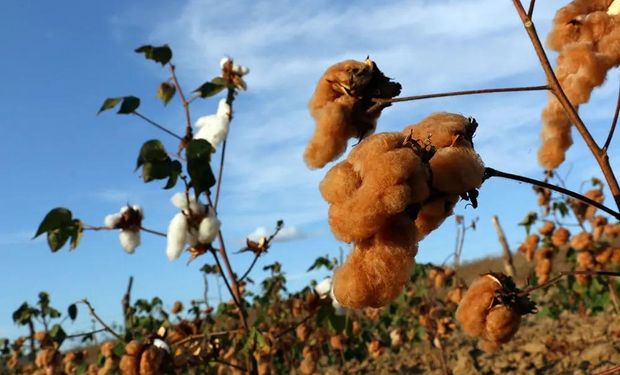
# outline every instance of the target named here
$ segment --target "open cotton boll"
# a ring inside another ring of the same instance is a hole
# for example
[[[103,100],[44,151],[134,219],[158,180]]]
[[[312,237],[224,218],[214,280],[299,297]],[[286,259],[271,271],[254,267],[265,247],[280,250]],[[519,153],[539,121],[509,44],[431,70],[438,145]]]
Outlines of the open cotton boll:
[[[609,7],[607,13],[608,14],[613,16],[618,15],[620,14],[620,0],[614,0],[612,4]]]
[[[226,138],[228,133],[230,119],[226,116],[221,116],[217,115],[215,116],[206,116],[208,117],[199,128],[199,131],[194,134],[194,139],[203,139],[209,142],[211,146],[215,148],[219,146]]]
[[[119,223],[121,219],[121,214],[119,213],[114,213],[116,214],[111,214],[106,216],[104,219],[104,223],[105,227],[110,228],[115,228]]]
[[[143,210],[141,206],[139,205],[134,205],[133,204],[132,209],[135,211],[139,213],[143,216]]]
[[[326,296],[331,293],[332,285],[332,281],[331,277],[326,278],[316,285],[314,289],[317,294],[322,297]]]
[[[223,57],[220,61],[220,68],[222,68],[223,69],[226,64],[232,61],[233,60],[229,57]]]
[[[186,242],[188,227],[187,219],[183,213],[177,213],[170,222],[167,235],[167,246],[166,253],[170,261],[178,259],[183,251]]]
[[[245,75],[249,73],[249,68],[245,66],[241,65],[233,64],[233,69],[232,67],[233,72],[241,76]]]
[[[205,206],[200,203],[196,201],[195,197],[191,194],[189,194],[189,203],[185,192],[177,192],[172,196],[171,201],[173,205],[187,213],[187,209],[189,208],[193,214],[203,214],[205,211]]]
[[[133,231],[125,229],[121,229],[119,234],[119,238],[121,245],[126,252],[130,254],[133,254],[135,250],[141,243],[140,232],[138,231]]]
[[[214,240],[218,233],[220,228],[221,224],[220,220],[216,217],[214,209],[210,209],[208,216],[203,219],[200,223],[198,233],[198,242],[202,244],[210,243]]]

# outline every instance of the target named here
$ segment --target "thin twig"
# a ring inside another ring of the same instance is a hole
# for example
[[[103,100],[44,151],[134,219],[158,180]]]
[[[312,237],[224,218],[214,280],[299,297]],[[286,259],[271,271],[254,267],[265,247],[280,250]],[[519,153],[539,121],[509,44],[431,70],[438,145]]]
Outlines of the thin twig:
[[[516,271],[513,263],[512,254],[507,240],[504,232],[499,221],[499,219],[496,215],[492,216],[492,221],[496,231],[498,238],[503,250],[503,256],[504,268],[506,272],[509,276],[514,278],[516,275]]]
[[[225,252],[220,247],[220,255],[222,255],[225,264],[230,278],[230,282],[224,273],[219,258],[214,250],[212,252],[219,270],[220,271],[220,275],[224,281],[227,288],[233,299],[233,300],[239,311],[239,316],[243,326],[246,330],[249,329],[249,326],[246,319],[245,312],[242,301],[238,285],[231,267]],[[218,236],[220,242],[220,246],[223,247],[224,245],[223,237],[220,230]]]
[[[192,126],[189,108],[189,103],[186,99],[182,89],[177,79],[175,71],[176,67],[172,64],[169,64],[171,75],[171,77],[184,109],[186,121],[186,130],[185,139],[191,140],[192,136]],[[183,140],[182,138],[179,139]]]
[[[152,125],[170,135],[178,139],[178,140],[182,140],[183,138],[161,125],[157,123],[149,118],[136,111],[132,112],[132,113],[142,119],[146,122]]]
[[[162,232],[157,231],[150,229],[142,227],[140,227],[141,230],[145,232],[149,233],[163,237],[167,237],[167,234]]]
[[[485,170],[485,180],[491,177],[500,177],[514,180],[531,184],[537,186],[543,187],[569,196],[599,209],[611,215],[620,221],[620,213],[617,212],[593,200],[582,195],[567,189],[541,181],[518,175],[508,173],[487,167]]]
[[[594,375],[610,375],[620,373],[620,365],[619,365],[603,371],[592,374]]]
[[[227,140],[226,142],[226,138],[222,143],[222,145],[220,161],[217,180],[216,189],[216,193],[215,197],[214,206],[213,206],[217,213],[217,208],[219,201],[221,185],[223,175],[224,167],[225,155]]]
[[[243,281],[250,273],[257,262],[261,254],[260,252],[258,253],[256,253],[254,258],[252,262],[244,274],[239,278],[239,282]]]
[[[207,337],[216,336],[224,336],[241,331],[241,329],[234,329],[236,330],[221,331],[202,333],[204,334],[196,334],[188,336],[182,339],[175,342],[171,342],[172,345],[178,346],[186,343],[189,342],[203,339]]]
[[[119,340],[123,342],[125,342],[125,340],[108,325],[97,315],[93,307],[87,299],[84,299],[80,301],[80,302],[86,305],[88,308],[92,317],[98,321],[104,328],[107,332],[111,333],[114,336]]]
[[[609,133],[602,149],[603,153],[607,153],[608,148],[612,140],[614,133],[618,120],[620,112],[620,86],[617,101],[616,107],[613,119],[610,128]]]
[[[230,363],[220,359],[212,359],[209,361],[218,363],[235,368],[244,372],[248,372],[248,370],[244,367]]]
[[[535,6],[535,4],[536,0],[530,0],[529,8],[527,14],[530,19],[532,18]]]
[[[370,113],[374,111],[379,107],[383,106],[388,103],[392,103],[410,101],[414,101],[426,99],[455,96],[473,95],[482,94],[528,91],[535,91],[548,90],[551,88],[545,84],[540,86],[533,86],[515,87],[501,88],[483,89],[459,91],[447,92],[440,93],[411,96],[391,98],[377,98],[373,99],[374,105],[366,111]]]
[[[125,329],[126,334],[131,330],[133,326],[131,316],[131,291],[133,284],[133,276],[129,277],[128,285],[126,291],[121,301],[123,316],[124,317]]]
[[[587,270],[583,271],[565,271],[561,272],[555,277],[542,284],[528,288],[519,293],[519,296],[526,296],[537,290],[545,288],[552,285],[556,283],[566,276],[584,275],[591,276],[601,276],[616,277],[620,277],[620,272],[604,271],[598,271]]]
[[[106,328],[100,328],[102,329],[98,329],[91,331],[82,333],[78,333],[69,335],[66,336],[66,339],[71,339],[92,335],[103,332],[107,331]]]
[[[563,107],[567,116],[571,123],[575,126],[596,160],[604,176],[618,208],[620,210],[620,187],[609,162],[609,158],[604,150],[600,149],[596,142],[574,107],[567,97],[558,80],[548,59],[536,30],[534,24],[528,16],[520,0],[513,0],[513,3],[531,41],[547,79],[550,89]]]

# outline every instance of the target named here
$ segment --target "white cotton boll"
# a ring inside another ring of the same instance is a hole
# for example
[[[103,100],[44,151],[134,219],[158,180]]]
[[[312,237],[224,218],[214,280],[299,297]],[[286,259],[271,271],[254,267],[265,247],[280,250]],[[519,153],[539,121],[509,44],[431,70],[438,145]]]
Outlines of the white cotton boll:
[[[326,278],[316,285],[314,289],[317,294],[322,297],[329,295],[332,288],[332,281],[331,277]]]
[[[204,127],[207,127],[212,126],[217,123],[221,121],[221,120],[217,114],[212,114],[214,115],[203,116],[197,119],[195,125],[196,128],[200,129]]]
[[[333,291],[333,284],[332,287],[330,291],[330,296],[332,300],[332,305],[335,310],[335,314],[341,316],[346,314],[346,308],[341,305],[337,300]]]
[[[216,114],[219,117],[227,117],[229,118],[231,114],[231,107],[227,102],[226,98],[221,98],[218,104],[218,108]]]
[[[205,244],[210,243],[214,240],[218,233],[220,228],[221,224],[220,220],[216,217],[214,209],[209,209],[209,215],[200,222],[198,234],[198,240],[201,244]]]
[[[111,214],[106,216],[104,219],[104,223],[105,227],[109,228],[113,228],[117,225],[118,225],[121,219],[121,214],[119,213],[114,213],[116,214]]]
[[[220,68],[222,68],[223,70],[224,65],[233,60],[229,57],[223,57],[220,61]]]
[[[188,208],[188,203],[187,196],[185,192],[177,192],[172,196],[171,201],[174,206],[182,210],[184,210]],[[191,201],[191,196],[190,199]]]
[[[124,214],[129,208],[129,206],[122,206],[119,211],[121,213],[119,214]]]
[[[177,213],[170,222],[167,235],[167,246],[166,253],[170,261],[178,259],[184,249],[187,235],[188,225],[187,219],[183,213]]]
[[[166,351],[166,352],[170,353],[170,348],[166,342],[158,338],[155,338],[153,341],[153,346],[154,346],[161,349]]]
[[[240,75],[247,75],[249,72],[250,71],[248,67],[244,66],[240,66]]]
[[[607,13],[610,15],[614,16],[620,14],[620,0],[616,0],[612,2],[612,3],[609,7]]]
[[[220,117],[218,116],[216,121],[208,126],[201,127],[199,131],[194,135],[194,139],[203,139],[209,142],[213,148],[216,148],[226,139],[229,127],[229,119],[226,117]]]
[[[121,245],[126,252],[130,254],[133,254],[135,250],[141,243],[140,232],[138,231],[124,230],[120,230],[119,238]]]

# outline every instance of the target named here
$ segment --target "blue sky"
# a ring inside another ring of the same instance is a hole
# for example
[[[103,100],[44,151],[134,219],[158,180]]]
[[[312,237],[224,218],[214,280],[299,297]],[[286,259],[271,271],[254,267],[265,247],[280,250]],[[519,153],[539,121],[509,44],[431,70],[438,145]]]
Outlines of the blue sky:
[[[142,98],[142,112],[181,134],[184,116],[176,99],[165,108],[154,96],[157,84],[168,77],[167,71],[132,52],[139,44],[170,44],[181,83],[189,91],[217,74],[220,57],[228,55],[252,70],[247,79],[249,91],[239,96],[229,138],[220,214],[229,250],[239,249],[245,236],[265,226],[269,231],[279,218],[287,222],[287,233],[260,263],[264,265],[277,260],[283,264],[294,290],[325,274],[304,272],[317,256],[348,248],[333,239],[326,222],[327,207],[316,188],[326,170],[309,171],[302,162],[302,151],[314,128],[305,106],[317,80],[327,66],[346,58],[362,59],[370,54],[386,74],[402,83],[404,95],[504,86],[545,84],[542,71],[510,1],[469,0],[362,2],[304,1],[123,1],[54,3],[7,1],[0,17],[2,89],[0,104],[0,157],[4,178],[0,190],[0,252],[3,257],[0,273],[0,338],[24,332],[13,325],[10,314],[25,300],[34,301],[39,290],[49,291],[54,305],[60,308],[87,296],[106,321],[120,321],[120,301],[130,274],[135,277],[133,297],[161,297],[169,307],[176,299],[184,301],[202,296],[203,283],[198,268],[212,260],[205,256],[187,267],[186,257],[172,264],[166,258],[164,240],[146,235],[135,255],[126,255],[119,245],[116,233],[86,233],[78,250],[50,253],[44,239],[30,240],[41,218],[53,207],[66,206],[87,224],[101,225],[104,215],[115,212],[127,201],[145,206],[145,226],[164,231],[176,210],[168,200],[173,192],[161,190],[162,183],[143,184],[133,169],[140,144],[157,137],[173,150],[176,141],[133,117],[95,113],[105,97],[133,94]],[[480,125],[476,138],[477,148],[487,166],[539,178],[543,175],[536,163],[540,112],[546,101],[546,93],[516,93],[440,99],[398,104],[384,111],[377,128],[381,131],[399,130],[439,109],[475,117]],[[500,252],[489,218],[498,213],[512,245],[518,245],[523,230],[515,225],[536,202],[529,186],[493,179],[483,185],[477,211],[460,203],[455,211],[468,219],[479,217],[478,230],[469,232],[463,258],[470,259]],[[619,74],[615,69],[580,112],[598,140],[605,138],[614,104]],[[450,219],[420,244],[418,262],[441,262],[454,248],[455,220]],[[568,184],[577,190],[581,181],[600,173],[581,140],[577,138],[560,173],[568,176]],[[554,11],[567,1],[540,1],[534,17],[541,35],[547,34]],[[192,103],[193,118],[215,112],[216,99]],[[251,260],[250,255],[232,255],[233,266],[241,274]],[[80,319],[67,329],[77,331],[91,326],[83,308]],[[617,168],[620,158],[612,154],[612,165]],[[213,286],[209,297],[218,298]],[[617,150],[617,137],[610,150]],[[260,271],[251,276],[260,280]]]

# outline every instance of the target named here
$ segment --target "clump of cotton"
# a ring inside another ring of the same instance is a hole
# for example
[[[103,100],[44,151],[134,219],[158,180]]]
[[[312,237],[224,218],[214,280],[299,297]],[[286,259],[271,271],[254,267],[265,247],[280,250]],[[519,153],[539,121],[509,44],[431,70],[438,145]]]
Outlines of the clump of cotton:
[[[214,240],[218,233],[220,228],[221,224],[220,220],[216,217],[214,209],[210,208],[208,211],[208,215],[202,219],[199,226],[198,233],[198,242],[203,244],[210,243]]]
[[[144,216],[142,207],[138,205],[127,205],[122,207],[121,207],[118,213],[107,215],[104,219],[104,224],[106,228],[115,229],[119,229],[119,240],[122,247],[128,253],[133,254],[141,242],[140,236],[141,224]]]
[[[194,139],[203,139],[207,141],[215,148],[219,146],[226,138],[228,133],[231,115],[231,107],[224,98],[220,100],[216,114],[201,117],[196,121],[195,125],[199,130],[194,134]]]
[[[126,229],[121,229],[119,234],[119,238],[121,245],[126,252],[130,254],[134,253],[136,249],[141,243],[140,232]]]
[[[187,219],[181,211],[174,216],[169,225],[167,235],[167,246],[166,253],[169,260],[172,261],[178,259],[185,247],[187,234],[188,224]]]

